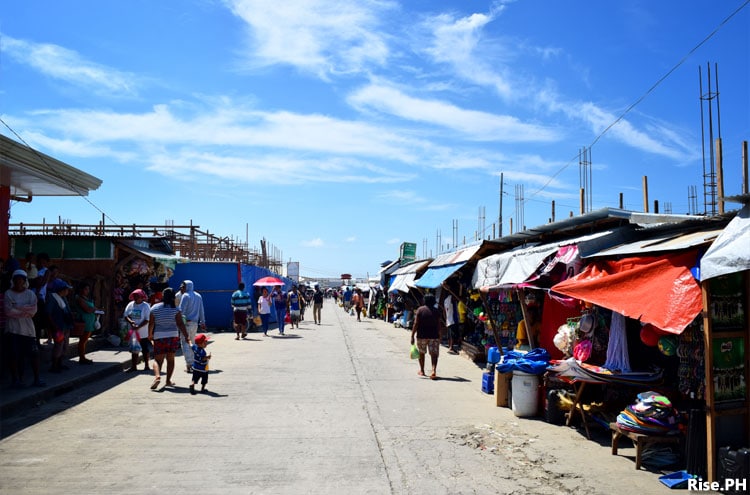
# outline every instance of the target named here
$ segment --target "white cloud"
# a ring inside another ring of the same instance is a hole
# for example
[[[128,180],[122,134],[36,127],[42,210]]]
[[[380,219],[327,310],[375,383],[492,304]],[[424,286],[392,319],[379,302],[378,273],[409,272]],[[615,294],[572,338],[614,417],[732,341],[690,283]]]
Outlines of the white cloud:
[[[312,72],[324,77],[331,73],[364,71],[370,64],[381,65],[385,63],[389,54],[387,43],[380,34],[381,22],[379,14],[394,8],[394,4],[386,1],[364,0],[353,2],[346,0],[287,0],[280,2],[273,0],[225,0],[231,11],[248,25],[251,41],[248,47],[248,57],[252,64],[260,66],[287,64]]]
[[[151,111],[127,114],[95,110],[51,110],[34,112],[37,124],[53,131],[91,142],[131,141],[164,145],[169,144],[188,144],[192,146],[220,146],[260,147],[386,158],[407,163],[417,162],[419,154],[414,151],[429,146],[429,142],[408,138],[391,128],[381,127],[362,122],[338,119],[322,115],[285,112],[264,112],[251,109],[229,108],[230,102],[223,107],[207,109],[193,108],[194,116],[180,117],[170,105],[155,105]]]
[[[485,86],[490,86],[502,97],[507,99],[512,97],[514,89],[507,77],[500,73],[491,65],[492,61],[488,54],[493,53],[495,57],[505,58],[509,55],[507,49],[502,46],[485,46],[483,51],[479,46],[482,39],[482,30],[495,19],[502,9],[495,9],[488,14],[477,13],[459,19],[447,14],[443,14],[432,17],[425,22],[424,26],[430,33],[432,37],[430,44],[426,51],[436,62],[450,65],[458,75],[466,80]]]
[[[350,236],[345,239],[345,242],[349,243],[353,243],[356,242],[357,238],[356,236]]]
[[[469,139],[480,141],[519,142],[544,142],[560,140],[559,132],[545,126],[525,123],[514,117],[506,115],[497,115],[486,112],[462,109],[452,104],[437,100],[430,100],[411,97],[396,89],[382,85],[369,85],[354,92],[348,99],[351,105],[361,108],[366,107],[397,116],[405,119],[442,126],[461,132]]]
[[[137,78],[130,74],[87,60],[76,52],[54,44],[35,43],[3,35],[0,39],[0,50],[18,63],[27,65],[45,75],[94,92],[98,94],[105,94],[109,96],[132,96],[136,94]]]
[[[658,141],[648,134],[635,128],[628,120],[624,119],[609,127],[618,117],[592,103],[583,103],[580,110],[583,117],[591,126],[593,132],[598,135],[606,129],[607,135],[634,148],[651,153],[667,157],[676,161],[685,160],[687,156],[685,148],[677,149],[684,146],[685,142],[674,142],[674,134],[665,128],[663,132],[652,125],[653,135],[658,135],[663,138],[668,138],[668,141]]]
[[[324,247],[325,245],[324,241],[320,238],[315,238],[310,240],[304,241],[301,243],[303,247],[310,247],[315,248]]]
[[[386,244],[391,245],[393,245],[400,244],[401,240],[398,238],[391,238],[386,241]]]
[[[419,195],[414,191],[406,190],[392,190],[380,194],[378,197],[387,201],[393,201],[401,203],[401,204],[418,205],[427,203],[427,200],[423,197]]]

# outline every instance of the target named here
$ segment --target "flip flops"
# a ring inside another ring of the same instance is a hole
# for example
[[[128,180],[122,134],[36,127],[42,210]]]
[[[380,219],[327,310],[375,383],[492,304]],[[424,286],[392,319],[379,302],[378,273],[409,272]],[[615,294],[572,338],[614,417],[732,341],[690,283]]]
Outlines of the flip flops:
[[[150,387],[151,390],[155,390],[158,386],[160,382],[160,377],[156,377],[152,383]]]

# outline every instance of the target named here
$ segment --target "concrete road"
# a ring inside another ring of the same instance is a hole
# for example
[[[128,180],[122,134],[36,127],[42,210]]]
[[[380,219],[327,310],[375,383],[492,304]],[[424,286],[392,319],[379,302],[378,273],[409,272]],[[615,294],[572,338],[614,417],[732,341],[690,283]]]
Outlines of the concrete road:
[[[482,369],[464,357],[441,353],[437,382],[417,376],[417,363],[409,359],[409,332],[377,320],[357,321],[327,300],[323,310],[323,325],[315,325],[308,319],[282,337],[273,329],[268,337],[252,332],[245,341],[236,341],[233,333],[212,334],[209,349],[213,356],[207,394],[190,395],[182,357],[177,358],[176,386],[150,390],[151,376],[147,373],[109,375],[2,421],[3,430],[13,432],[0,441],[0,494],[161,494],[170,493],[237,494],[423,494],[493,493],[536,494],[582,493],[591,494],[665,494],[671,492],[657,480],[660,473],[634,470],[633,451],[626,439],[617,457],[610,454],[609,435],[602,431],[591,441],[575,429],[547,424],[539,419],[517,419],[509,408],[496,408],[494,397],[481,392]]]

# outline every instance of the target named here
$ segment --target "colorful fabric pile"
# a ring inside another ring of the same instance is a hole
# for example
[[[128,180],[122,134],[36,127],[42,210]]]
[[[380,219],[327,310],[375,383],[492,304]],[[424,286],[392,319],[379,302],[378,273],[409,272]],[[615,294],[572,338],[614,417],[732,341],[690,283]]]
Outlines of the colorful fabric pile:
[[[667,397],[656,392],[648,391],[637,395],[637,401],[622,411],[617,418],[617,424],[621,429],[638,433],[652,435],[662,435],[678,433],[679,423],[679,414]]]

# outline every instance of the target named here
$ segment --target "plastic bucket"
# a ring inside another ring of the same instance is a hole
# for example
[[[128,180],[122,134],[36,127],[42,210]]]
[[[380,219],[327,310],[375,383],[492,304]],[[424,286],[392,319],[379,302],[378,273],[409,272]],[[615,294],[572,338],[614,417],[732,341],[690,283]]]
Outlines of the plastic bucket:
[[[536,415],[538,408],[538,396],[539,376],[519,371],[514,371],[512,381],[511,408],[516,417],[528,417]]]
[[[487,362],[490,363],[495,364],[499,362],[501,357],[500,350],[496,347],[491,347],[488,349],[487,356]]]

